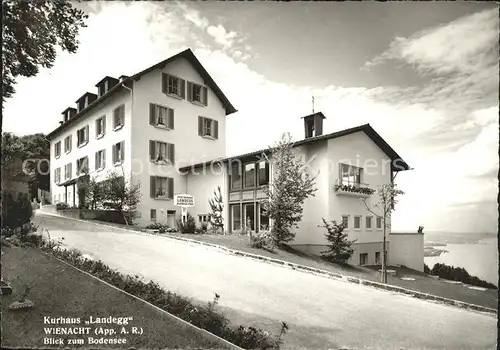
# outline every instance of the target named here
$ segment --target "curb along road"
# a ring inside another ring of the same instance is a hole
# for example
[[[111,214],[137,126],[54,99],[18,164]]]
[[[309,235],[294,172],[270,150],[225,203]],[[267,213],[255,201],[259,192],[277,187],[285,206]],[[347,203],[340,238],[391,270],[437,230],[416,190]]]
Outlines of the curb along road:
[[[307,266],[276,259],[232,249],[219,245],[181,237],[170,234],[163,234],[161,235],[130,229],[99,223],[87,220],[77,219],[56,214],[48,213],[43,213],[43,215],[55,216],[87,223],[104,227],[122,230],[135,233],[178,240],[195,244],[202,245],[220,250],[232,255],[249,258],[273,264],[280,265],[284,267],[324,277],[362,285],[365,286],[409,296],[416,298],[433,302],[437,302],[471,311],[477,311],[487,313],[496,316],[497,310],[477,305],[459,301],[408,289],[391,285],[376,282],[343,275]]]

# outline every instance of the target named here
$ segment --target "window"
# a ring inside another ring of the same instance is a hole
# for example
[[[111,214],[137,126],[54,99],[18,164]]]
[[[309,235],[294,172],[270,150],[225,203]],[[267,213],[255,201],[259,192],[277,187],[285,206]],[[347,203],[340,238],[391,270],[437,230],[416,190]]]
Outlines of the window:
[[[124,123],[125,113],[125,105],[122,105],[114,109],[113,113],[114,125],[114,130],[117,130],[123,127]]]
[[[71,179],[72,175],[72,163],[69,163],[65,165],[65,179],[68,180],[66,179]]]
[[[150,124],[159,127],[170,129],[174,129],[174,109],[150,103]]]
[[[368,255],[367,253],[363,253],[361,254],[360,255],[360,265],[366,265],[368,261]]]
[[[60,157],[61,153],[61,141],[60,141],[56,143],[55,142],[54,149],[54,153],[56,158]]]
[[[86,145],[88,142],[88,135],[89,127],[88,125],[82,128],[77,131],[77,146],[80,147]]]
[[[344,215],[343,217],[342,215],[342,223],[344,227],[344,228],[348,228],[348,216]]]
[[[361,216],[354,216],[354,229],[358,229],[358,231],[361,227]]]
[[[203,137],[209,137],[214,139],[218,139],[218,121],[208,118],[199,116],[198,121],[198,134]]]
[[[106,159],[105,153],[105,149],[98,151],[95,154],[95,169],[97,170],[101,170],[105,168],[105,157]]]
[[[372,216],[366,216],[365,220],[366,224],[366,229],[372,229]]]
[[[163,93],[184,99],[185,97],[185,80],[179,78],[171,75],[165,74],[163,74],[162,79],[162,89]]]
[[[157,162],[174,163],[175,157],[175,145],[173,144],[163,142],[159,141],[150,141],[150,160]]]
[[[56,184],[60,183],[61,181],[61,168],[56,168],[55,171],[55,179],[54,179]]]
[[[251,188],[255,187],[255,170],[256,166],[255,162],[250,164],[245,164],[244,167],[244,187],[247,188]]]
[[[199,214],[198,217],[199,222],[202,223],[206,223],[210,222],[210,215],[208,214]]]
[[[375,264],[377,264],[377,265],[381,263],[380,256],[380,252],[375,252]]]
[[[382,229],[383,222],[382,221],[382,217],[377,217],[376,220],[376,228],[378,229]]]
[[[260,161],[258,164],[258,185],[260,186],[267,185],[269,182],[269,165],[270,164],[265,161]]]
[[[187,90],[188,101],[194,102],[207,106],[207,88],[201,85],[190,82],[187,82],[187,86],[188,92]]]
[[[124,141],[114,144],[112,150],[112,152],[113,160],[112,158],[113,164],[118,164],[123,162],[124,158]]]
[[[154,176],[150,176],[150,194],[152,198],[169,199],[173,198],[174,187],[173,178]]]
[[[87,174],[88,172],[88,157],[86,156],[79,159],[77,159],[77,170],[76,168],[77,175],[83,174]]]
[[[269,217],[266,212],[264,206],[260,203],[258,204],[259,208],[259,220],[260,230],[265,230],[269,229]]]
[[[151,221],[156,221],[156,209],[151,209],[150,212],[150,217]]]
[[[100,138],[105,135],[106,123],[106,116],[103,116],[96,120],[96,138]]]
[[[72,135],[68,135],[64,140],[64,147],[65,153],[70,153],[72,149]]]
[[[241,187],[241,170],[240,163],[238,162],[234,162],[232,163],[231,164],[231,188],[234,189],[240,189]]]
[[[243,208],[244,214],[243,216],[245,220],[244,222],[245,224],[245,228],[248,230],[255,230],[255,214],[254,210],[255,208],[254,203],[249,203],[247,204],[243,204]]]
[[[362,184],[361,183],[362,168],[357,167],[350,165],[340,163],[340,175],[339,177],[340,181],[340,185],[350,185],[358,187]]]
[[[241,229],[241,211],[240,204],[233,204],[235,205],[231,205],[231,216],[232,226],[231,224],[232,231],[239,230]]]

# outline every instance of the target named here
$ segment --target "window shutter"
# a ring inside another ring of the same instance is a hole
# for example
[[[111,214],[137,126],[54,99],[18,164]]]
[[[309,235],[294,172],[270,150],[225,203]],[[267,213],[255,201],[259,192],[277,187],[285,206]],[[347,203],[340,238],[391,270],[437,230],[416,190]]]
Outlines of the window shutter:
[[[155,194],[155,178],[154,176],[150,176],[150,196],[151,198],[155,198],[156,197]]]
[[[208,92],[206,87],[202,87],[202,102],[206,107],[207,105],[207,98]]]
[[[168,89],[167,91],[168,75],[164,73],[162,73],[162,91],[163,93],[167,93]]]
[[[125,120],[125,105],[122,105],[121,110],[121,122],[124,126]]]
[[[103,152],[102,159],[103,157],[102,162],[102,167],[105,168],[106,166],[106,151],[105,149],[101,152]]]
[[[219,121],[215,120],[213,122],[214,126],[213,124],[213,137],[216,139],[218,139],[218,122]]]
[[[155,141],[150,140],[149,143],[149,148],[150,158],[151,160],[155,160]]]
[[[185,80],[181,79],[179,79],[180,83],[179,85],[180,87],[180,97],[184,99],[185,97]]]
[[[168,198],[171,199],[173,198],[174,194],[174,179],[172,178],[168,178],[167,183],[168,181]]]
[[[174,129],[174,110],[170,108],[168,110],[168,119],[167,123],[169,128],[172,129]]]
[[[150,103],[150,116],[149,120],[151,125],[156,125],[155,114],[155,105],[152,103]]]
[[[98,162],[99,156],[99,152],[95,152],[95,170],[99,169],[98,168]]]
[[[120,147],[121,153],[121,161],[124,161],[124,141],[122,141],[121,144],[121,149]]]
[[[116,144],[112,146],[112,160],[113,164],[116,162]]]
[[[106,131],[106,116],[105,116],[101,119],[103,119],[103,123],[102,132],[104,135]]]
[[[203,134],[203,117],[199,116],[198,119],[198,135],[202,136]]]
[[[175,145],[173,144],[168,144],[168,155],[169,159],[173,164],[175,161]]]
[[[95,122],[95,136],[97,137],[99,134],[98,130],[99,120],[101,119],[97,119]]]
[[[85,136],[84,141],[86,141],[86,143],[89,139],[89,125],[86,125],[85,130]]]
[[[192,83],[188,81],[187,84],[187,99],[188,101],[192,101],[192,88],[193,84]]]

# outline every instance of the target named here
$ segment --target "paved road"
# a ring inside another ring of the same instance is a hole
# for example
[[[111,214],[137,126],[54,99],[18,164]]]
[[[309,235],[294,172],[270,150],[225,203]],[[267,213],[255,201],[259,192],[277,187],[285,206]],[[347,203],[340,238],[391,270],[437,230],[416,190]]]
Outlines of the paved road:
[[[216,292],[221,295],[220,305],[233,323],[241,323],[279,330],[281,321],[286,321],[292,328],[285,338],[287,349],[336,349],[343,347],[362,349],[494,349],[496,342],[496,319],[491,316],[427,302],[366,287],[320,277],[264,263],[225,254],[210,248],[157,236],[151,236],[37,213],[35,221],[48,230],[53,238],[63,237],[67,247],[74,247],[126,273],[133,273],[158,282],[165,288],[204,302],[211,300]]]

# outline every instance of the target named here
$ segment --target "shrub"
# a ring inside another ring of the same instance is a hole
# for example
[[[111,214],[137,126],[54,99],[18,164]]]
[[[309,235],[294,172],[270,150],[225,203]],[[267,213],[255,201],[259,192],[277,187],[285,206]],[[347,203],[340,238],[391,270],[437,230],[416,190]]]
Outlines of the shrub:
[[[200,234],[206,234],[208,231],[208,224],[203,222],[200,225],[200,227],[196,227],[195,229],[195,233]]]
[[[60,202],[56,204],[56,210],[62,210],[69,209],[69,205],[68,204],[63,202]]]
[[[6,192],[2,191],[2,227],[14,229],[23,225],[29,223],[33,215],[33,208],[27,194],[22,193],[14,194],[10,192]]]
[[[191,234],[195,233],[196,229],[196,223],[194,218],[188,211],[186,219],[186,222],[181,221],[183,220],[178,220],[178,226],[181,233],[191,233]]]
[[[431,273],[431,271],[429,267],[424,262],[424,273],[429,274]]]
[[[445,264],[438,263],[434,265],[430,274],[438,276],[444,279],[458,281],[471,285],[476,286],[487,288],[496,289],[498,288],[495,285],[486,281],[482,280],[475,276],[471,276],[464,268],[445,265]]]
[[[328,261],[338,263],[346,263],[351,257],[354,252],[352,245],[356,241],[354,240],[352,241],[348,240],[348,234],[343,232],[345,227],[342,223],[338,224],[335,220],[329,223],[323,218],[323,225],[320,225],[320,227],[324,227],[327,231],[325,235],[327,239],[330,243],[328,251],[321,252],[323,258]]]
[[[270,231],[266,230],[262,230],[258,232],[248,231],[249,243],[251,247],[260,249],[264,249],[273,250],[274,248],[274,242],[273,237]]]

